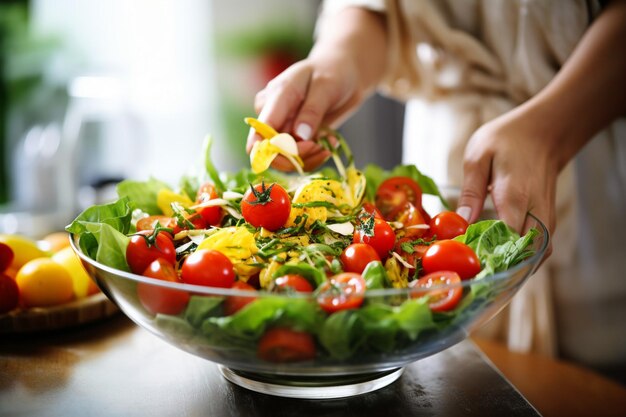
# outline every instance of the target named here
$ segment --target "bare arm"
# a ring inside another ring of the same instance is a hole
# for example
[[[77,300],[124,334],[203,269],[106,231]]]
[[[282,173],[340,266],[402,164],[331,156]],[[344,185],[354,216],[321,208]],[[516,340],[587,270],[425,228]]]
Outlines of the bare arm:
[[[458,211],[473,221],[480,212],[489,187],[500,218],[518,230],[523,230],[526,211],[532,211],[553,231],[555,223],[554,215],[556,177],[560,171],[593,136],[618,117],[626,115],[626,56],[624,49],[626,42],[626,1],[617,1],[610,4],[592,24],[571,56],[549,85],[529,101],[480,128],[472,137],[466,150],[464,168],[464,183]]]
[[[335,126],[349,115],[374,89],[382,77],[385,67],[387,38],[384,16],[359,8],[348,8],[328,18],[320,29],[319,36],[308,58],[293,65],[269,83],[266,88],[258,93],[255,100],[255,106],[261,120],[269,124],[279,131],[289,132],[302,141],[298,143],[300,155],[305,160],[305,169],[311,169],[322,163],[328,155],[316,142],[307,140],[315,138],[318,128],[324,125]],[[277,158],[273,166],[283,169],[291,169],[291,165]],[[247,146],[248,151],[259,138],[251,131]]]

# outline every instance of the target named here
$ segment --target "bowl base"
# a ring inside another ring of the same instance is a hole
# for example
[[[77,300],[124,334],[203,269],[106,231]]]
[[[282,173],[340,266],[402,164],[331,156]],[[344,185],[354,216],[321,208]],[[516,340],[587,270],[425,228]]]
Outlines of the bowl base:
[[[346,375],[322,377],[303,377],[288,375],[274,375],[241,371],[218,365],[219,370],[224,378],[233,383],[249,390],[265,394],[283,397],[303,399],[333,399],[349,397],[374,391],[384,387],[394,382],[402,375],[404,368],[396,368],[384,371],[364,374]]]

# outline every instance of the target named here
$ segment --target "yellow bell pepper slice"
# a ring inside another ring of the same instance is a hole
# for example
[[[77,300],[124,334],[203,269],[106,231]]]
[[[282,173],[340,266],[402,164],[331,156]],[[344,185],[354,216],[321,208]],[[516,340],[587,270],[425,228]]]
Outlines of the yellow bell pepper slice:
[[[164,188],[159,191],[157,195],[157,205],[164,215],[169,216],[174,216],[174,212],[171,206],[172,203],[177,203],[181,204],[185,208],[192,206],[194,203],[188,196],[179,194],[171,190]]]
[[[257,119],[250,117],[246,117],[244,120],[247,124],[255,130],[259,135],[265,139],[270,139],[278,134],[278,132],[270,126],[263,122]]]

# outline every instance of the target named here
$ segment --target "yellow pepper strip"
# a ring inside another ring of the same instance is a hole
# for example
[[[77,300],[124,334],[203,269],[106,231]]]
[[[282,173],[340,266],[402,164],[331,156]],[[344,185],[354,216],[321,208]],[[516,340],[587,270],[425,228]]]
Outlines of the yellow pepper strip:
[[[260,121],[257,119],[250,117],[246,117],[244,120],[247,124],[255,130],[259,135],[265,139],[270,139],[278,134],[278,132],[270,126],[265,123]]]
[[[284,156],[295,168],[302,176],[303,172],[302,168],[304,164],[298,154],[298,150],[295,139],[288,134],[284,133],[275,136],[270,139],[264,139],[255,143],[250,153],[250,158],[252,171],[256,174],[263,172],[269,168],[272,162],[279,154]]]
[[[171,207],[171,203],[180,203],[184,207],[190,207],[193,203],[190,198],[185,195],[178,194],[173,191],[164,188],[160,190],[157,194],[157,205],[166,216],[173,216],[174,212]]]

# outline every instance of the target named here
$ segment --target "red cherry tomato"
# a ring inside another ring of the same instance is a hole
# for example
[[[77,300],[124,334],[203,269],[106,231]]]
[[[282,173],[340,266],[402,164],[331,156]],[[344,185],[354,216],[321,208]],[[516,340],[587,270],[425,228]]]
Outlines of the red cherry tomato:
[[[188,284],[227,288],[232,287],[235,281],[235,273],[231,260],[219,251],[203,249],[194,252],[184,260],[181,270],[182,280]]]
[[[176,225],[176,221],[174,218],[163,215],[153,215],[151,216],[145,217],[138,220],[136,226],[137,231],[151,231],[155,229],[158,222],[162,227],[171,229],[173,230]]]
[[[291,204],[289,196],[285,189],[278,184],[274,183],[268,186],[263,183],[251,187],[245,194],[241,202],[241,213],[246,221],[255,227],[262,227],[273,232],[283,226],[289,217],[291,208]]]
[[[183,230],[197,230],[206,229],[207,225],[205,220],[198,211],[197,213],[186,213],[181,216],[174,218],[173,235],[177,234]]]
[[[330,313],[346,309],[357,308],[362,304],[364,298],[366,287],[365,281],[360,274],[349,272],[344,272],[331,277],[330,280],[320,285],[318,289],[317,301],[321,308]]]
[[[429,308],[435,312],[441,312],[453,310],[461,299],[463,290],[461,284],[461,279],[457,273],[452,271],[437,271],[429,274],[415,281],[409,283],[409,288],[415,288],[426,289],[427,291],[420,291],[415,293],[414,297],[420,297],[425,295],[429,297]],[[446,288],[428,290],[434,286],[446,286]]]
[[[136,274],[142,274],[155,259],[163,258],[173,265],[176,263],[176,256],[174,244],[170,234],[161,230],[156,235],[151,231],[145,230],[131,236],[126,252],[126,258],[132,272]]]
[[[403,208],[407,202],[412,204],[416,207],[421,208],[422,204],[422,191],[418,183],[408,177],[397,176],[389,178],[381,183],[378,188],[375,195],[375,202],[376,206],[380,211],[386,220],[391,220],[396,216],[397,212]]]
[[[412,265],[412,269],[417,268],[417,263],[421,260],[428,249],[429,245],[414,242],[419,242],[419,239],[414,239],[410,237],[404,237],[400,239],[399,238],[393,250],[398,253],[406,262]]]
[[[363,223],[357,227],[353,235],[353,243],[365,243],[372,246],[378,254],[381,260],[383,260],[387,258],[391,249],[393,249],[395,242],[395,234],[392,228],[385,220],[374,217],[374,225],[372,229],[373,234],[370,237]]]
[[[313,292],[313,287],[309,281],[301,275],[293,274],[287,274],[273,280],[273,290],[277,292],[288,292],[292,291],[308,293]]]
[[[143,306],[152,314],[165,314],[176,315],[183,311],[187,305],[190,297],[188,292],[175,289],[163,287],[153,284],[142,282],[137,283],[137,291],[138,297]],[[173,265],[164,259],[160,258],[150,264],[143,274],[144,276],[170,282],[176,283],[180,282]]]
[[[0,272],[0,314],[8,312],[14,309],[18,306],[19,298],[19,290],[16,281],[7,275]]]
[[[343,267],[346,272],[354,272],[360,274],[371,261],[380,261],[380,257],[376,251],[371,245],[363,243],[353,243],[345,248],[340,257]]]
[[[481,268],[480,262],[477,256],[471,248],[464,243],[453,240],[443,240],[434,242],[427,250],[422,259],[422,266],[426,274],[445,270],[457,272],[462,279],[466,279],[471,278],[480,272]]]
[[[309,360],[315,358],[316,352],[315,342],[311,334],[282,327],[276,327],[268,330],[261,338],[258,343],[257,352],[258,357],[266,361],[283,363],[284,362],[293,362]]]
[[[407,202],[396,214],[393,220],[394,221],[402,223],[402,227],[397,233],[407,237],[418,238],[424,236],[428,230],[428,225],[422,215],[421,211],[417,209],[415,205]]]
[[[430,225],[429,235],[436,237],[439,240],[448,239],[452,239],[465,233],[469,225],[465,219],[456,213],[451,211],[445,211],[438,214],[432,218],[429,225]]]
[[[240,310],[248,304],[257,299],[253,296],[228,296],[224,301],[224,312],[226,315],[230,315],[234,314]],[[242,281],[237,281],[233,284],[232,289],[247,291],[252,291],[256,292],[255,288],[247,283]]]
[[[362,209],[366,212],[375,216],[379,218],[383,218],[382,214],[374,204],[369,202],[365,202],[362,206]]]
[[[0,273],[1,273],[8,269],[13,261],[14,257],[14,253],[10,246],[4,243],[0,242]]]
[[[222,209],[218,206],[212,206],[210,207],[202,207],[197,210],[204,220],[206,225],[218,226],[222,217]],[[196,204],[201,204],[209,201],[218,198],[218,194],[214,185],[210,183],[204,183],[198,190],[196,200]]]

